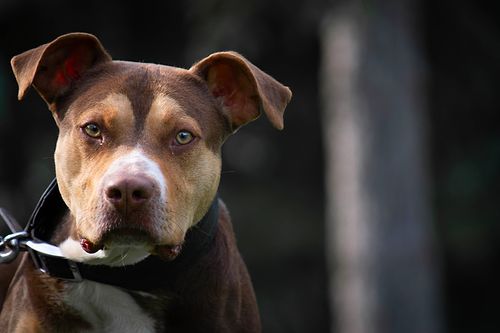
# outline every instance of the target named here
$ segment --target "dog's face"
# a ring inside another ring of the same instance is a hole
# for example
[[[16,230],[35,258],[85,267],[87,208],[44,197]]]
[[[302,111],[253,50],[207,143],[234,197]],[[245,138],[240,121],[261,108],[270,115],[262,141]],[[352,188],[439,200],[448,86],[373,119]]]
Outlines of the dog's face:
[[[258,117],[262,108],[275,127],[282,128],[282,113],[291,96],[290,91],[237,54],[228,52],[214,54],[204,59],[188,70],[159,65],[113,61],[94,36],[83,34],[69,34],[13,58],[12,65],[19,84],[19,99],[23,96],[30,85],[34,86],[49,105],[60,131],[55,154],[56,173],[61,194],[72,215],[71,237],[61,246],[67,255],[79,260],[105,260],[115,256],[129,255],[127,263],[136,262],[151,253],[162,254],[164,248],[171,249],[180,246],[188,229],[198,222],[208,210],[218,188],[221,166],[220,148],[226,138],[239,127]]]
[[[220,171],[220,147],[228,133],[229,125],[213,99],[205,84],[187,71],[163,66],[112,62],[101,66],[89,78],[90,82],[82,81],[70,98],[64,115],[58,118],[60,133],[55,155],[56,171],[60,190],[66,203],[75,217],[78,236],[108,248],[114,243],[144,242],[172,246],[181,244],[187,229],[202,218],[213,200],[218,186]]]

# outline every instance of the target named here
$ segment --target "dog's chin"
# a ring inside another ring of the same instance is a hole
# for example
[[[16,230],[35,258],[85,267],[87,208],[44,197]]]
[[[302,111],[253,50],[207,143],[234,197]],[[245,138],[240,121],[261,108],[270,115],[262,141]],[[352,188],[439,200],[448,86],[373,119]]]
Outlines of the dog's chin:
[[[154,236],[149,233],[145,231],[131,228],[119,228],[121,229],[110,230],[102,234],[98,243],[102,249],[109,249],[125,247],[139,247],[150,248],[157,242]]]
[[[182,249],[182,243],[176,244],[165,244],[159,241],[152,235],[146,231],[126,228],[112,230],[103,233],[97,242],[93,243],[87,240],[84,236],[78,241],[70,237],[61,243],[59,247],[64,255],[71,260],[92,265],[123,266],[132,265],[142,261],[150,255],[154,255],[166,261],[172,261],[179,255]]]
[[[91,260],[86,263],[91,264],[114,266],[123,266],[132,265],[137,263],[145,259],[150,255],[151,251],[151,246],[141,246],[137,245],[117,245],[97,251],[99,252],[103,251],[103,257],[95,260]]]

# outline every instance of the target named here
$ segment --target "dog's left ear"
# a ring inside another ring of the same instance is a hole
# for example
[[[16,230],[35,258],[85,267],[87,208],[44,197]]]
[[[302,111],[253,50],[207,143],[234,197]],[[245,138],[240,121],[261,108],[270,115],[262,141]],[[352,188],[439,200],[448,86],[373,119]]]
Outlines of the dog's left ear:
[[[290,89],[269,76],[236,52],[218,52],[209,56],[192,66],[190,71],[204,79],[207,83],[209,89],[213,96],[220,100],[223,109],[230,120],[234,132],[241,126],[259,117],[262,109],[274,127],[281,130],[284,126],[283,121],[283,115],[285,108],[292,96]]]

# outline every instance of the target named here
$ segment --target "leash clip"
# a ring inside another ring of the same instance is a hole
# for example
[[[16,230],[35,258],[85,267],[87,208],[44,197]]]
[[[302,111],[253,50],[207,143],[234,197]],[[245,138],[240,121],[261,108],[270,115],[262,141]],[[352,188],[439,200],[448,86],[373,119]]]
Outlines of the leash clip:
[[[0,237],[0,264],[5,263],[9,263],[16,259],[22,249],[25,240],[29,239],[30,237],[28,232],[23,230],[17,221],[4,209],[0,207],[0,216],[4,221],[7,226],[8,226],[12,233],[4,237]]]
[[[16,259],[19,254],[21,250],[21,245],[23,240],[29,239],[29,235],[26,231],[16,232],[17,233],[10,234],[0,239],[0,263],[9,263]]]

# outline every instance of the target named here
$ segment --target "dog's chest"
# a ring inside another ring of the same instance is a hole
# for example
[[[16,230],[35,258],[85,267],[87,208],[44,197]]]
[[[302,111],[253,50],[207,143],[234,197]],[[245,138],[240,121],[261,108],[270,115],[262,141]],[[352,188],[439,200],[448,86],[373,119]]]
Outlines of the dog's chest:
[[[116,287],[89,281],[82,282],[69,286],[64,300],[66,304],[76,310],[83,319],[92,325],[92,329],[82,331],[88,333],[106,332],[108,333],[155,332],[155,320],[142,309],[130,294]]]

